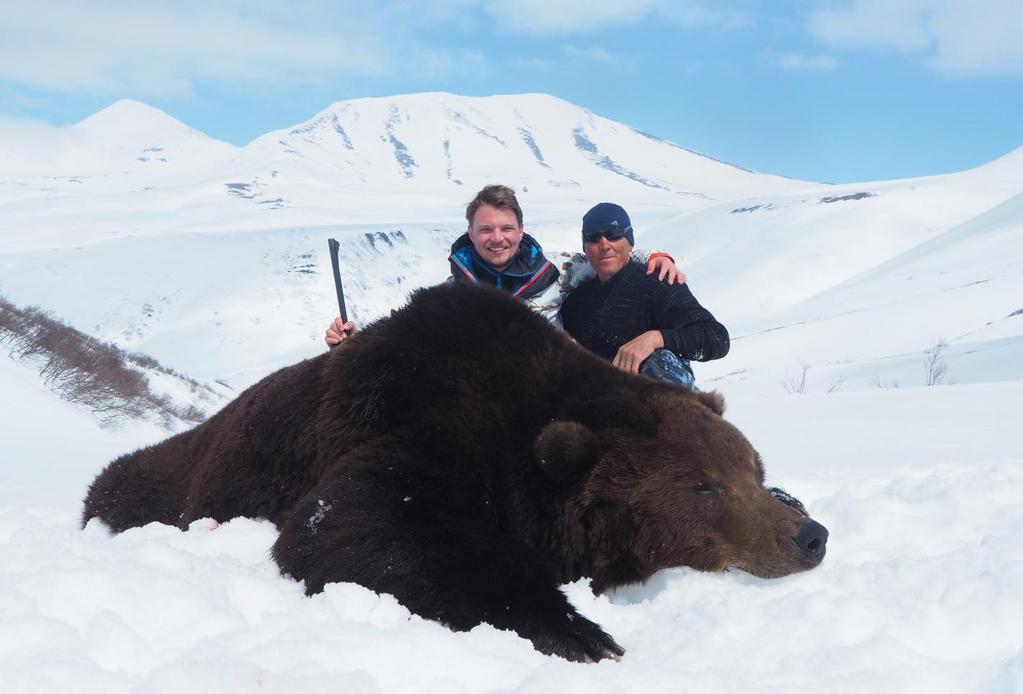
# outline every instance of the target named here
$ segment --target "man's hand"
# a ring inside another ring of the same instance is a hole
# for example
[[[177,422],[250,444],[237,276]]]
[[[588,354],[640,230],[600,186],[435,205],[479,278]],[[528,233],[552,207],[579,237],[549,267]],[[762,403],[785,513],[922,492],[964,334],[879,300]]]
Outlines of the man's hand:
[[[353,321],[343,322],[340,317],[336,317],[326,330],[324,339],[328,347],[333,347],[341,343],[357,330],[356,326]]]
[[[648,261],[646,274],[650,275],[657,271],[659,280],[670,285],[675,283],[683,284],[687,281],[687,277],[676,265],[672,259],[666,255],[658,255],[652,254]]]
[[[612,362],[614,366],[630,373],[638,373],[640,366],[644,360],[650,356],[655,349],[664,347],[663,337],[659,330],[651,330],[641,334],[620,347]]]

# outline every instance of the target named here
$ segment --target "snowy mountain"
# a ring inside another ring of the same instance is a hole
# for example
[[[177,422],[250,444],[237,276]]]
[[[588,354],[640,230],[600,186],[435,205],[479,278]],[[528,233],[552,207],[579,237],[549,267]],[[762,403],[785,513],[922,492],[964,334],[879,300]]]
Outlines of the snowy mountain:
[[[413,223],[458,217],[457,210],[485,182],[501,181],[518,188],[535,216],[572,213],[592,199],[621,197],[662,209],[692,209],[710,201],[763,192],[778,193],[805,189],[807,184],[718,162],[546,95],[467,97],[436,93],[339,102],[304,123],[262,136],[241,149],[207,137],[154,108],[123,100],[69,128],[54,130],[49,138],[25,137],[15,130],[0,135],[8,164],[0,164],[1,228],[31,228],[33,234],[4,233],[5,241],[24,247],[52,247],[64,241],[55,229],[74,225],[76,244],[122,235],[187,229],[205,231],[374,222]]]
[[[264,135],[246,147],[246,154],[279,170],[289,167],[331,172],[342,187],[385,189],[396,192],[419,189],[440,192],[455,185],[459,196],[471,195],[479,181],[501,180],[523,191],[538,190],[561,196],[573,196],[577,192],[644,196],[660,200],[689,196],[699,199],[735,197],[751,190],[784,191],[798,189],[799,183],[778,177],[758,174],[702,156],[596,115],[556,98],[542,94],[475,98],[435,93],[386,98],[362,99],[337,103],[298,126]]]
[[[216,142],[142,103],[121,102],[73,127],[29,136],[0,124],[0,292],[15,303],[41,305],[86,333],[153,356],[179,372],[238,390],[277,368],[322,351],[321,332],[336,310],[325,239],[338,238],[350,314],[362,325],[402,303],[407,291],[445,278],[447,247],[464,229],[463,205],[482,184],[500,180],[518,187],[529,229],[553,259],[578,249],[580,214],[600,199],[616,200],[631,212],[639,246],[669,250],[688,274],[691,290],[729,329],[734,341],[728,358],[695,366],[699,384],[725,393],[729,420],[741,428],[765,459],[770,481],[798,495],[832,532],[828,558],[815,572],[772,582],[736,573],[663,572],[646,585],[594,599],[584,581],[566,588],[575,605],[619,637],[628,652],[623,662],[582,667],[542,657],[519,638],[484,626],[461,635],[411,616],[391,598],[341,584],[310,600],[266,558],[275,530],[263,522],[241,520],[182,532],[156,524],[111,538],[99,527],[77,530],[78,502],[90,478],[113,456],[166,435],[145,423],[110,432],[49,394],[30,370],[1,354],[0,495],[0,678],[11,691],[180,691],[184,689],[292,691],[322,686],[360,691],[674,691],[682,681],[697,691],[1023,692],[1023,603],[1017,595],[1023,572],[1023,466],[1015,424],[1023,386],[1023,148],[971,170],[941,176],[835,185],[795,181],[718,162],[547,96],[464,97],[421,94],[336,103],[308,120],[237,147]],[[935,356],[946,368],[935,387],[926,387]]]
[[[121,100],[72,126],[45,131],[48,137],[33,137],[16,128],[0,133],[0,142],[4,142],[7,156],[0,162],[0,177],[20,180],[39,177],[52,180],[70,180],[101,177],[132,177],[137,185],[138,180],[188,179],[207,168],[221,164],[234,156],[238,148],[210,137],[189,127],[160,110],[134,100]]]
[[[189,127],[156,108],[131,100],[121,100],[76,124],[71,129],[90,150],[90,164],[94,175],[123,173],[135,176],[162,176],[179,182],[195,176],[205,169],[219,165],[236,155],[237,148],[227,143],[217,140]]]

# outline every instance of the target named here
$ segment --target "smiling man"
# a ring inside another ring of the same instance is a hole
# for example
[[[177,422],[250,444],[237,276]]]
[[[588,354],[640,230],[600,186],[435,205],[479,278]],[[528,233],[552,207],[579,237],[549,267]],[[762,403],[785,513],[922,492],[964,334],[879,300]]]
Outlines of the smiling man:
[[[559,269],[545,257],[539,243],[524,231],[523,213],[513,189],[503,185],[488,185],[478,192],[466,209],[467,231],[453,243],[449,258],[452,281],[491,284],[523,300],[532,308],[556,325],[561,325],[559,313],[564,297],[578,284],[580,277],[569,272],[559,280]],[[670,283],[686,281],[684,276],[667,253],[653,252],[646,259],[645,271],[658,281]],[[353,322],[344,323],[337,316],[327,329],[324,340],[330,348],[342,342],[358,328]]]
[[[644,373],[659,379],[671,381],[695,390],[695,381],[689,362],[719,359],[727,354],[730,344],[727,329],[701,306],[685,284],[668,285],[646,275],[645,268],[630,257],[634,242],[633,228],[627,212],[617,204],[605,202],[592,207],[583,218],[582,233],[584,255],[598,276],[580,284],[564,301],[561,312],[564,329],[582,345],[625,371]]]
[[[532,237],[524,232],[523,214],[513,190],[504,185],[491,185],[483,188],[466,207],[467,232],[453,243],[449,259],[453,280],[491,284],[525,300],[546,317],[553,320],[561,304],[561,289],[558,284],[559,271],[544,255],[542,248]]]

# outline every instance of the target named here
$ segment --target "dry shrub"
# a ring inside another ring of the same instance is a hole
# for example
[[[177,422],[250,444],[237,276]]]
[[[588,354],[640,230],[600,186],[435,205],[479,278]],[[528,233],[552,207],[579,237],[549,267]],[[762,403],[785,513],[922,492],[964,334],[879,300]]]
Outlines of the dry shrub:
[[[104,342],[77,330],[36,307],[19,308],[0,295],[0,341],[9,345],[9,353],[15,359],[28,360],[37,365],[43,382],[62,399],[85,406],[106,426],[114,425],[125,419],[136,419],[152,413],[168,428],[172,427],[175,419],[196,423],[205,419],[204,413],[194,406],[180,407],[167,396],[152,392],[146,375],[139,369],[147,368],[183,378],[151,357],[136,353],[128,354],[112,343]],[[185,378],[193,391],[209,388],[192,379]]]

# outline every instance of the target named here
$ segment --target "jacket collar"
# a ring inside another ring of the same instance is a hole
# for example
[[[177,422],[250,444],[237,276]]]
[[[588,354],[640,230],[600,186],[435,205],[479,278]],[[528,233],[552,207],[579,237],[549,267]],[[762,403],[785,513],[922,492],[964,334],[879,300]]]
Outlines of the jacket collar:
[[[517,253],[511,264],[504,270],[499,272],[483,260],[475,250],[466,232],[452,244],[450,260],[452,276],[461,281],[490,284],[506,290],[517,296],[530,297],[540,292],[558,279],[558,269],[544,257],[542,248],[530,235],[524,234]]]

